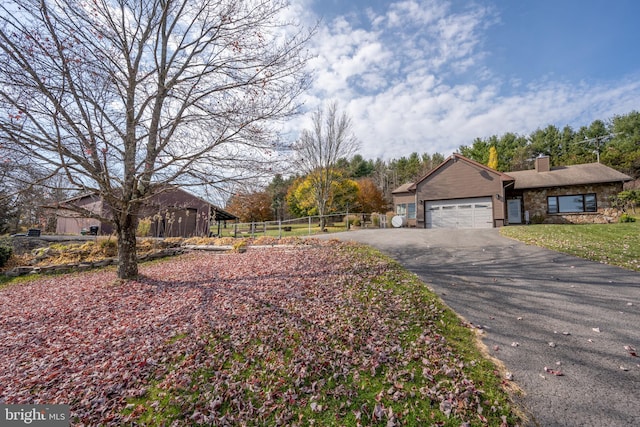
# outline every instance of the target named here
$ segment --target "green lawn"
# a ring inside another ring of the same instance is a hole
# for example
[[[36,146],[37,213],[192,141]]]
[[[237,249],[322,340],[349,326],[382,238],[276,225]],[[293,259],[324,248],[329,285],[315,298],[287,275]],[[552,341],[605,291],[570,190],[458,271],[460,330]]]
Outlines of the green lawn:
[[[344,221],[338,222],[331,222],[325,227],[326,231],[322,232],[317,221],[313,221],[310,228],[308,223],[283,223],[280,227],[276,224],[269,224],[265,229],[261,222],[256,226],[256,230],[252,233],[249,227],[245,224],[241,227],[239,227],[236,234],[232,225],[225,229],[221,230],[221,237],[257,237],[261,236],[278,237],[285,237],[304,236],[328,233],[332,233],[346,231],[346,225]],[[217,230],[211,230],[215,233]]]
[[[499,230],[503,236],[515,239],[530,244],[577,256],[583,258],[632,270],[640,271],[640,220],[633,223],[568,225],[554,225],[546,224],[504,227]]]

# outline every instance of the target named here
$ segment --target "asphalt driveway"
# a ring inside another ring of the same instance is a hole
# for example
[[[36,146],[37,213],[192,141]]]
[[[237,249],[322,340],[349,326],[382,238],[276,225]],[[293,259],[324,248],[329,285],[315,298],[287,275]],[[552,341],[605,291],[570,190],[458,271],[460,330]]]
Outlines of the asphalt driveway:
[[[483,339],[491,355],[502,361],[515,382],[524,392],[520,402],[529,414],[532,426],[640,426],[640,358],[631,353],[640,354],[640,273],[588,261],[501,237],[497,229],[481,230],[447,230],[387,229],[383,230],[362,230],[324,236],[369,244],[394,258],[424,281],[454,310],[468,321],[483,330]]]

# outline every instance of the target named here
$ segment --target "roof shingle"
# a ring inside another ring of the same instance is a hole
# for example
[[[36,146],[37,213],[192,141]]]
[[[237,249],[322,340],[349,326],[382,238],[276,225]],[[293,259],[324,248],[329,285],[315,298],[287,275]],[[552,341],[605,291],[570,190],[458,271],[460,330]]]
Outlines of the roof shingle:
[[[410,183],[406,183],[404,184],[392,191],[392,194],[402,193],[411,191],[410,188],[411,187],[415,184],[411,182]]]
[[[509,175],[515,179],[514,189],[523,189],[577,185],[630,181],[632,178],[618,171],[599,163],[591,163],[587,164],[553,167],[549,172],[538,172],[535,170],[529,170],[509,172]]]

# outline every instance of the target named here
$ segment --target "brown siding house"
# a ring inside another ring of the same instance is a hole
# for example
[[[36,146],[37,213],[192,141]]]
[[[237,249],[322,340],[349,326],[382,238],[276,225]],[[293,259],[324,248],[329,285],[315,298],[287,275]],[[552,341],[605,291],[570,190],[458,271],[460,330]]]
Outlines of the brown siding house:
[[[539,157],[536,161],[534,170],[502,173],[457,154],[453,154],[437,167],[411,185],[405,185],[392,192],[397,215],[412,199],[416,204],[416,227],[427,228],[483,228],[534,222],[554,223],[611,222],[617,220],[617,211],[611,208],[611,198],[622,191],[623,183],[632,179],[628,176],[598,163],[550,168],[549,157]]]
[[[151,221],[150,237],[178,237],[209,236],[212,224],[217,224],[218,228],[228,221],[237,220],[235,216],[184,190],[174,187],[158,193],[151,197],[141,210],[139,215],[139,219],[147,219]],[[56,229],[56,234],[79,234],[88,232],[93,227],[97,227],[98,234],[111,234],[115,230],[110,222],[82,215],[69,209],[70,205],[83,208],[105,218],[111,218],[109,206],[97,195],[86,195],[67,200],[56,207],[57,224]]]

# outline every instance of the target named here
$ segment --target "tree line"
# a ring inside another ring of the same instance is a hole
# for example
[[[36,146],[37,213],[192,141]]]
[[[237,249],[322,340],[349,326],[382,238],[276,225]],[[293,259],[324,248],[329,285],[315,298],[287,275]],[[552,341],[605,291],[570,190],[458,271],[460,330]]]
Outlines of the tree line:
[[[588,126],[583,126],[576,130],[567,125],[561,129],[553,125],[538,129],[527,135],[519,135],[509,132],[500,136],[496,135],[486,138],[476,138],[471,145],[459,146],[459,153],[483,164],[488,164],[491,147],[494,147],[498,155],[497,170],[504,172],[531,169],[535,158],[540,155],[550,155],[551,166],[568,165],[599,162],[629,175],[635,179],[640,178],[640,112],[634,111],[624,115],[617,115],[607,121],[595,120]]]
[[[552,166],[579,164],[599,161],[636,179],[640,179],[640,112],[634,111],[624,115],[618,115],[606,122],[599,119],[576,130],[567,125],[561,129],[552,124],[525,135],[520,135],[510,132],[485,138],[476,138],[471,145],[461,145],[458,150],[464,156],[503,172],[532,169],[537,155],[549,155]],[[338,158],[330,168],[333,179],[325,213],[344,212],[385,212],[393,208],[391,192],[403,184],[416,181],[444,161],[445,157],[442,153],[413,153],[409,155],[389,160],[377,159],[366,159],[360,154]],[[320,214],[312,190],[312,179],[306,174],[292,174],[287,177],[278,173],[264,189],[234,193],[226,207],[242,221],[267,221]]]
[[[431,154],[414,152],[409,155],[389,160],[375,159],[364,159],[362,155],[356,154],[349,158],[339,158],[331,169],[332,181],[325,215],[338,212],[383,213],[393,209],[391,192],[403,184],[414,181],[444,161],[445,157],[439,153]],[[307,175],[295,174],[288,175],[278,174],[263,188],[237,192],[231,196],[226,206],[228,211],[238,216],[242,222],[281,220],[299,217],[320,215],[312,188],[312,180]]]

